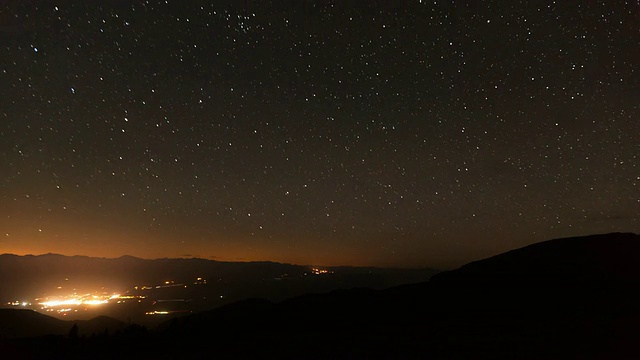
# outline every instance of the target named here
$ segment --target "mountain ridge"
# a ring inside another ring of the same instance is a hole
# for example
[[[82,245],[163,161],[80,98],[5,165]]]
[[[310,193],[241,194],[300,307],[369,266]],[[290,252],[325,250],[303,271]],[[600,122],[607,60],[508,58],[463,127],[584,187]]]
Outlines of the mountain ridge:
[[[102,356],[123,356],[131,342],[146,350],[145,356],[199,358],[216,356],[234,358],[323,359],[327,358],[372,359],[408,358],[461,359],[493,358],[610,359],[637,358],[640,354],[636,344],[640,334],[640,309],[637,305],[637,289],[640,285],[640,235],[629,233],[613,233],[545,241],[484,259],[441,274],[427,281],[379,290],[358,288],[303,295],[276,302],[259,299],[249,299],[206,311],[167,321],[149,335],[142,335],[126,340],[111,336],[110,347]],[[617,270],[595,278],[590,276],[611,267]],[[83,346],[91,348],[93,343],[88,342]],[[555,270],[560,280],[553,279]],[[619,270],[631,269],[628,274]]]
[[[394,358],[398,357],[473,358],[484,357],[511,358],[514,352],[524,358],[627,358],[629,354],[636,354],[634,333],[640,337],[640,329],[635,320],[640,320],[640,312],[632,296],[640,283],[640,272],[635,271],[623,282],[615,281],[615,274],[591,283],[589,275],[598,270],[582,266],[561,276],[562,282],[549,277],[556,264],[548,264],[543,261],[573,251],[577,255],[565,260],[588,259],[594,254],[619,255],[634,269],[640,268],[640,242],[640,236],[632,233],[613,233],[571,238],[555,239],[517,249],[438,274],[428,281],[380,290],[341,290],[320,294],[307,294],[277,303],[258,303],[253,309],[249,303],[192,315],[163,325],[175,334],[184,333],[186,337],[214,337],[233,342],[233,335],[226,334],[223,329],[232,329],[231,334],[243,333],[249,341],[267,347],[277,339],[294,337],[299,344],[294,351],[276,352],[278,357],[294,357],[291,353],[318,346],[313,334],[323,334],[325,346],[314,358],[331,358],[345,350],[355,358]],[[529,272],[529,277],[513,280],[523,272],[509,273],[509,265],[524,265],[511,261],[494,266],[496,260],[511,259],[530,259],[529,264],[538,264],[538,271]],[[604,249],[615,242],[614,250],[610,253],[591,250]],[[491,278],[496,274],[503,274],[508,283]],[[552,251],[556,247],[565,251],[560,253]],[[371,343],[371,339],[381,339],[380,343]],[[610,335],[604,332],[606,328],[614,332]],[[597,258],[587,264],[598,264]],[[246,353],[248,358],[259,353]],[[208,327],[215,323],[218,330]],[[271,324],[267,330],[262,324]]]

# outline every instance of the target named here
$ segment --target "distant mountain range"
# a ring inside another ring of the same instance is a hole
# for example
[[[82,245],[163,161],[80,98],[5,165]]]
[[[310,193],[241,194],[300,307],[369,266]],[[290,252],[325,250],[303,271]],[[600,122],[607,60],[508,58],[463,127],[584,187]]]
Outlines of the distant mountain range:
[[[311,266],[296,265],[273,262],[225,262],[195,258],[187,259],[182,258],[149,260],[126,256],[113,259],[81,256],[66,256],[55,254],[17,256],[12,254],[2,254],[0,258],[0,281],[3,285],[0,289],[0,300],[14,300],[17,296],[30,297],[42,295],[43,289],[55,289],[59,287],[93,288],[100,286],[122,291],[137,286],[159,284],[168,280],[188,283],[200,277],[212,282],[230,283],[235,282],[251,282],[293,279],[312,274]],[[364,267],[331,267],[326,269],[348,286],[361,282],[358,286],[370,286],[376,288],[386,287],[408,282],[423,281],[438,271],[431,269],[395,269]]]
[[[131,288],[138,285],[162,283],[167,280],[189,281],[198,277],[206,277],[217,280],[221,278],[227,281],[234,281],[261,278],[274,278],[286,273],[298,274],[304,272],[305,268],[300,266],[268,262],[223,262],[201,259],[160,259],[150,260],[124,256],[115,259],[80,256],[66,256],[55,254],[17,256],[10,254],[0,255],[0,280],[4,285],[0,291],[0,299],[16,297],[16,295],[29,296],[41,295],[42,289],[66,285],[70,280],[74,287],[89,288],[104,286],[114,290]],[[15,274],[21,274],[18,278]]]
[[[315,293],[357,287],[366,287],[378,289],[427,280],[438,271],[431,269],[392,269],[364,267],[337,267],[325,268],[269,262],[225,262],[202,259],[161,259],[149,260],[126,256],[113,259],[78,256],[65,256],[54,254],[21,256],[6,254],[0,256],[0,305],[11,303],[30,303],[29,308],[41,310],[37,303],[46,298],[63,298],[72,294],[111,294],[115,293],[145,297],[139,304],[111,304],[94,308],[83,307],[78,313],[75,308],[65,313],[47,313],[63,319],[88,319],[97,315],[111,316],[125,322],[132,321],[151,326],[168,317],[150,317],[144,314],[153,311],[182,313],[207,310],[248,298],[260,298],[277,301],[307,293]]]
[[[475,359],[479,358],[508,359],[572,358],[577,359],[623,359],[640,358],[637,342],[640,337],[640,308],[637,294],[640,283],[640,236],[627,232],[547,241],[466,265],[457,270],[440,273],[428,281],[381,290],[365,289],[338,290],[320,294],[309,294],[278,302],[256,299],[241,301],[212,310],[170,320],[160,325],[157,330],[125,336],[125,332],[100,340],[91,337],[75,341],[63,336],[44,342],[39,339],[6,341],[2,345],[7,354],[28,355],[37,358],[54,353],[61,358],[75,358],[98,353],[100,357],[224,358],[387,359]]]

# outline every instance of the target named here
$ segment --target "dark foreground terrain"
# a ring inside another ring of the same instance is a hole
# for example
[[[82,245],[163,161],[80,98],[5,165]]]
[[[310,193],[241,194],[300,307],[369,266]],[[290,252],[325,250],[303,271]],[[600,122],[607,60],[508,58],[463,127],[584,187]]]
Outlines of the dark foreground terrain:
[[[466,265],[459,269],[439,274],[427,282],[381,290],[356,289],[302,296],[276,303],[264,300],[248,300],[169,321],[152,330],[135,325],[103,324],[104,331],[87,331],[96,324],[66,322],[69,332],[64,335],[25,337],[10,336],[7,329],[29,322],[33,326],[52,326],[46,318],[33,319],[33,312],[1,312],[0,324],[4,337],[0,342],[0,351],[4,358],[57,358],[62,359],[153,358],[160,359],[183,358],[224,358],[367,359],[371,358],[446,359],[475,358],[535,359],[546,358],[579,359],[625,359],[640,358],[640,298],[637,294],[640,283],[640,235],[617,233],[547,241]],[[28,327],[21,334],[28,336]]]

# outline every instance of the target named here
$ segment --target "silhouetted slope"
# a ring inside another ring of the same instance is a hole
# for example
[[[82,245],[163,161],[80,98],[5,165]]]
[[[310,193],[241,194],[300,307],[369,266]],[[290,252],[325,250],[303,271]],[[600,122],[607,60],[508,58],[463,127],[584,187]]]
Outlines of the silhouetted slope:
[[[60,334],[67,333],[73,324],[67,324],[67,322],[44,315],[31,310],[13,309],[0,309],[0,338],[11,338],[39,336],[51,334]]]
[[[506,286],[528,282],[549,282],[554,283],[569,282],[573,283],[598,282],[637,282],[640,278],[640,236],[630,233],[614,233],[608,234],[558,239],[538,243],[466,265],[456,270],[444,272],[436,275],[431,279],[432,283],[461,286],[477,285]]]
[[[78,325],[79,331],[79,335],[83,336],[87,336],[95,334],[105,334],[103,333],[111,334],[118,331],[122,331],[128,327],[124,322],[105,316],[99,316],[88,320],[84,320],[68,321],[68,323],[74,323]]]
[[[144,349],[144,357],[180,358],[367,359],[476,359],[480,358],[505,359],[625,359],[640,358],[637,341],[640,337],[640,308],[636,294],[639,284],[640,236],[632,234],[608,234],[555,240],[529,246],[467,265],[459,269],[439,275],[429,282],[397,287],[385,290],[358,289],[333,291],[329,293],[304,295],[277,303],[261,300],[249,300],[167,322],[154,334],[131,338],[111,337],[109,345],[98,352],[102,358],[140,356],[126,351],[133,343],[136,349]],[[68,348],[60,347],[62,356],[79,358]],[[103,344],[86,341],[83,349],[95,349]]]
[[[361,358],[375,357],[401,358],[405,357],[466,358],[489,357],[513,358],[622,358],[635,353],[635,338],[640,332],[637,324],[640,319],[635,293],[640,283],[640,236],[632,234],[607,234],[585,237],[553,240],[533,245],[464,266],[460,269],[438,275],[430,282],[398,287],[382,291],[362,289],[301,296],[276,304],[260,302],[240,304],[176,320],[171,325],[171,337],[183,335],[188,339],[218,339],[221,346],[218,351],[231,351],[230,344],[251,343],[257,346],[234,351],[248,357],[267,354],[272,357]],[[279,339],[287,339],[286,346],[278,347]]]
[[[123,322],[104,316],[97,317],[89,320],[67,321],[61,320],[44,315],[32,310],[14,309],[0,309],[0,338],[17,338],[36,337],[48,335],[67,335],[75,323],[78,327],[78,336],[106,333],[112,333],[119,330],[123,330],[126,326]]]

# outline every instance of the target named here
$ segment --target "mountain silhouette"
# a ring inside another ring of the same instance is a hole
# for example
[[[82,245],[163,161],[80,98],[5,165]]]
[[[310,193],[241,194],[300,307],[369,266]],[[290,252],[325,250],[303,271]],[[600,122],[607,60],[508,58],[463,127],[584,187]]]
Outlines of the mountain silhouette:
[[[640,235],[615,233],[546,241],[468,264],[456,270],[440,273],[429,281],[379,290],[360,288],[299,296],[278,302],[251,299],[168,321],[151,333],[133,337],[110,337],[107,348],[100,353],[102,357],[134,358],[142,355],[128,348],[143,349],[145,357],[183,358],[373,359],[474,359],[481,358],[504,359],[628,359],[640,357],[636,342],[640,335],[640,310],[636,293],[640,282]],[[67,339],[57,344],[61,357],[80,358]],[[81,346],[88,351],[102,344],[86,340]]]
[[[78,335],[89,335],[103,333],[112,333],[119,330],[123,330],[126,326],[123,322],[104,316],[97,317],[89,320],[64,321],[37,312],[32,310],[20,309],[0,309],[0,339],[16,338],[39,337],[49,335],[67,335],[75,323],[78,329]]]
[[[640,235],[615,233],[546,241],[463,266],[459,269],[435,275],[430,281],[378,291],[366,289],[341,290],[323,294],[305,295],[277,303],[254,302],[215,310],[178,319],[168,326],[172,334],[182,334],[187,338],[215,338],[226,344],[233,344],[240,338],[250,343],[260,344],[258,353],[247,350],[246,357],[258,356],[268,349],[273,357],[297,357],[335,358],[346,354],[348,358],[461,358],[491,357],[496,358],[626,358],[629,354],[640,355],[635,350],[635,339],[640,333],[640,312],[635,294],[640,283]],[[283,338],[289,340],[290,345],[284,349],[273,345]]]
[[[531,282],[560,283],[568,281],[573,283],[598,282],[606,283],[615,282],[637,282],[640,277],[640,242],[637,235],[630,233],[614,233],[610,234],[558,239],[534,244],[483,260],[470,263],[456,270],[440,273],[431,279],[432,283],[446,282],[450,286],[454,284],[458,286],[480,285],[485,286],[503,286],[516,283],[521,284]]]

